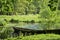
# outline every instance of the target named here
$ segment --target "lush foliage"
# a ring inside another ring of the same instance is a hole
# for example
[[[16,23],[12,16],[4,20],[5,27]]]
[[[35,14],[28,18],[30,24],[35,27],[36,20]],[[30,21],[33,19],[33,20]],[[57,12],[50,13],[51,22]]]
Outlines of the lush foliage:
[[[60,0],[16,0],[18,1],[14,0],[0,0],[0,26],[2,26],[2,28],[0,28],[1,32],[0,30],[0,38],[4,39],[2,38],[12,37],[10,36],[13,31],[11,28],[8,27],[13,26],[14,23],[14,27],[16,23],[16,25],[20,24],[18,25],[23,24],[19,22],[29,23],[34,23],[32,22],[37,23],[41,23],[39,24],[43,26],[40,27],[44,27],[46,29],[51,29],[52,27],[52,29],[56,27],[56,28],[60,28]],[[60,40],[60,36],[57,35],[57,38],[54,34],[54,36],[50,35],[40,35],[42,36],[38,35],[37,36],[36,35],[32,36],[22,37],[22,39],[20,40],[31,40],[29,39],[34,40],[36,40],[36,39],[33,38],[38,38],[37,40],[39,40],[39,39],[43,40],[47,40],[45,39],[49,38],[49,40],[51,39],[50,38],[53,40],[53,38],[55,38],[59,40]],[[10,39],[13,40],[21,39],[19,38],[21,37],[16,37],[18,38],[12,38]],[[9,38],[5,40],[10,40]],[[30,39],[27,38],[31,37],[30,38]],[[3,29],[3,27],[4,27],[4,28]],[[44,37],[43,38],[43,36],[44,36]],[[50,37],[48,37],[48,36],[49,36]]]
[[[44,9],[48,8],[52,11],[60,10],[59,9],[60,5],[59,7],[60,1],[58,0],[16,0],[18,1],[14,0],[0,0],[0,14],[9,15],[11,15],[16,14],[14,15],[19,14],[17,15],[26,14],[24,15],[29,14],[37,14],[41,13]]]
[[[9,38],[4,40],[18,40],[16,39],[21,40],[60,40],[60,35],[52,34],[41,34],[37,35],[33,35],[24,37],[22,36],[14,38]]]
[[[12,0],[0,0],[0,14],[3,15],[1,14],[6,15],[8,15],[13,13],[14,7],[13,5],[14,1]]]
[[[8,38],[11,37],[12,34],[14,30],[10,27],[3,27],[1,31],[0,29],[0,39]]]

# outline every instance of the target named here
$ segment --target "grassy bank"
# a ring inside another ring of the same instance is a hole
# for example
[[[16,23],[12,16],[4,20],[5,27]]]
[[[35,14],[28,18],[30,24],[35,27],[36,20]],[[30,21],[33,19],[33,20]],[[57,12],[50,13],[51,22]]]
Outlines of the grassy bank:
[[[54,34],[37,34],[39,35],[34,35],[22,37],[24,36],[22,36],[14,38],[8,38],[4,40],[60,40],[60,35]]]
[[[4,15],[0,15],[0,19],[7,19],[5,20],[10,21],[12,19],[20,21],[29,21],[34,20],[36,22],[40,21],[39,20],[39,15],[38,14],[36,15],[14,15],[10,16]]]
[[[4,27],[7,26],[8,27],[12,25],[12,26],[19,25],[19,26],[23,26],[26,25],[26,22],[30,23],[29,22],[32,22],[33,23],[33,22],[40,22],[40,26],[39,27],[41,26],[41,27],[45,27],[45,28],[49,29],[50,27],[52,30],[53,28],[60,28],[60,16],[57,16],[57,17],[52,17],[47,19],[45,18],[40,17],[40,15],[37,14],[36,15],[10,15],[10,16],[9,15],[0,15],[0,26]],[[8,38],[4,40],[60,40],[60,35],[55,35],[55,34],[40,34],[40,35],[32,35],[32,36],[26,36],[26,37],[24,37],[22,36],[22,37],[20,36],[20,37],[13,38],[12,36],[11,38]],[[6,36],[7,33],[6,31],[9,31],[10,28],[8,29],[8,28],[6,28],[7,30],[5,31],[5,33],[2,34],[3,37],[3,34]],[[2,30],[2,28],[0,28],[0,30]],[[13,30],[11,31],[12,32]],[[23,23],[24,22],[24,23]],[[28,25],[28,24],[27,25]],[[6,34],[5,34],[6,33]],[[35,39],[36,38],[36,39]]]

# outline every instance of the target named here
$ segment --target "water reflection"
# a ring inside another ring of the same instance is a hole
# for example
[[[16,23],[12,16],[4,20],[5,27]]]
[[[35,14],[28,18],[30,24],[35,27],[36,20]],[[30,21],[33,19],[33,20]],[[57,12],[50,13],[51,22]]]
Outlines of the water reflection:
[[[13,27],[14,26],[15,27],[24,28],[36,30],[45,30],[56,29],[60,29],[60,26],[55,24],[54,25],[52,24],[48,25],[50,24],[42,23],[27,23],[22,22],[18,23],[10,23],[4,26],[7,27]]]
[[[24,28],[36,30],[51,30],[56,29],[60,29],[60,27],[54,24],[55,25],[51,24],[51,25],[43,23],[21,23],[14,25],[15,27]]]

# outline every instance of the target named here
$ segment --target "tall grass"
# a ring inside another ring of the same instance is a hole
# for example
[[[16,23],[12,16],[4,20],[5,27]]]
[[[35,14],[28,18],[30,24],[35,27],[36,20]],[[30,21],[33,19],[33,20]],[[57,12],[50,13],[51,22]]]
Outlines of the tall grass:
[[[21,36],[13,38],[8,38],[4,40],[60,40],[60,35],[52,34],[38,34],[40,35],[35,35],[27,36],[23,37],[25,36]]]

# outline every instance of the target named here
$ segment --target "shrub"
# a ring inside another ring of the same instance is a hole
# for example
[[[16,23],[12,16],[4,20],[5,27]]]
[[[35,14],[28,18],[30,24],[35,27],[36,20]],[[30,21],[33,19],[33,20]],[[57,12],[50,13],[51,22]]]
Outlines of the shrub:
[[[7,24],[7,22],[3,20],[0,20],[0,26],[3,26]]]
[[[12,34],[14,30],[10,27],[4,27],[0,33],[0,39],[5,39],[3,38],[11,37]]]
[[[11,19],[10,22],[13,23],[19,23],[19,20]]]
[[[0,0],[0,15],[5,15],[9,14],[7,15],[12,14],[14,7],[13,2],[15,1],[13,0]],[[3,5],[3,6],[2,7],[2,5]]]
[[[33,20],[31,20],[31,23],[35,23],[35,21]]]

